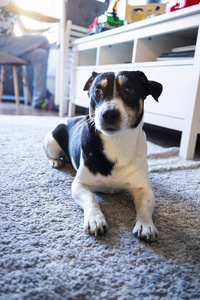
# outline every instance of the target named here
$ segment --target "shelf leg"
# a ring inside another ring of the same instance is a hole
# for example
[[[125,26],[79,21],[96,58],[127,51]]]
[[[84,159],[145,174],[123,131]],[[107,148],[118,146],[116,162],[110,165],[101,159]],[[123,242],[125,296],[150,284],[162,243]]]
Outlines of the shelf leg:
[[[75,106],[72,102],[71,104],[71,101],[69,101],[68,112],[68,117],[72,117],[75,116]]]
[[[200,119],[199,115],[200,109],[200,77],[199,77],[197,90],[196,97],[194,97],[194,103],[192,103],[192,97],[190,103],[186,118],[184,124],[184,129],[182,134],[180,148],[180,152],[179,154],[182,158],[187,159],[192,159],[194,158],[196,142],[198,133],[200,133]]]

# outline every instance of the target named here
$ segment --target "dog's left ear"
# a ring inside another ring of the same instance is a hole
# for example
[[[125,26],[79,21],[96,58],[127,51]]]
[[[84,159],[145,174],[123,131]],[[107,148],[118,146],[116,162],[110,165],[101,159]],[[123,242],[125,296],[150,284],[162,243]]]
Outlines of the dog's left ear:
[[[140,77],[140,78],[143,82],[145,84],[145,88],[147,92],[147,96],[149,95],[153,95],[152,96],[158,103],[158,99],[162,92],[163,88],[163,86],[159,83],[155,81],[149,81],[143,72],[139,71],[138,72],[138,73]]]
[[[93,71],[91,76],[86,83],[83,89],[84,91],[88,91],[89,90],[91,85],[92,85],[92,83],[95,78],[99,73],[94,72]]]

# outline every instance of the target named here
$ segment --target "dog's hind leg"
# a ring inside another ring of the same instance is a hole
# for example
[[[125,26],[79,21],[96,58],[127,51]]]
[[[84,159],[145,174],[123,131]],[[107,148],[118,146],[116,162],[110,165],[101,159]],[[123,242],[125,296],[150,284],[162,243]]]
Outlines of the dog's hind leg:
[[[44,143],[44,150],[46,155],[49,160],[50,165],[54,168],[61,169],[59,168],[63,168],[67,159],[66,154],[65,156],[64,152],[53,135],[53,131],[51,131],[45,136]]]

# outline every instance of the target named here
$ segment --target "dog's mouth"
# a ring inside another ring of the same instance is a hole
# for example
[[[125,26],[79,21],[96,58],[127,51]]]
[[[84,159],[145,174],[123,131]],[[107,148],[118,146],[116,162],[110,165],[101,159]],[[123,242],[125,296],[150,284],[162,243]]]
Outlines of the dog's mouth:
[[[106,131],[110,132],[114,132],[119,131],[117,129],[109,127],[110,128],[103,129]]]
[[[105,134],[108,135],[113,135],[118,133],[120,129],[117,129],[112,127],[109,127],[105,128],[101,128],[100,131]]]

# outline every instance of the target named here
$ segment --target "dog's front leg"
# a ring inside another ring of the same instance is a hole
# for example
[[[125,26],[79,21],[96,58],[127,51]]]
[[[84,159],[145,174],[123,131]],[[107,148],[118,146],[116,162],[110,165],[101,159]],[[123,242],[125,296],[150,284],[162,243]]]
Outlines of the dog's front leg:
[[[144,187],[146,188],[140,188],[136,189],[131,192],[134,198],[135,207],[136,211],[136,219],[134,223],[133,224],[133,234],[142,239],[149,241],[155,241],[158,237],[158,232],[156,228],[153,223],[152,216],[154,209],[155,200],[154,199],[154,195],[152,191],[149,187]]]
[[[72,185],[72,195],[76,202],[81,206],[84,211],[84,228],[87,233],[94,234],[96,237],[98,234],[102,234],[106,232],[107,228],[107,223],[105,218],[100,208],[99,204],[97,200],[93,195],[88,186],[81,184],[75,177],[75,179]]]

